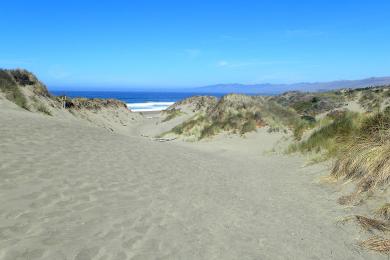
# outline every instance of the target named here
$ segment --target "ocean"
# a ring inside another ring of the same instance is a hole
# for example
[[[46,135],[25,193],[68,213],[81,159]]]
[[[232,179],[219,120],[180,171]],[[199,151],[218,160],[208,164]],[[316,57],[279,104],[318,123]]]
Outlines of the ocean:
[[[137,112],[156,111],[160,111],[165,109],[177,101],[193,96],[198,95],[208,95],[220,97],[224,94],[215,94],[217,93],[209,94],[205,93],[185,92],[151,92],[131,91],[127,92],[93,91],[50,91],[55,95],[65,95],[74,98],[74,97],[97,98],[112,98],[120,100],[126,103],[127,107],[133,111]]]

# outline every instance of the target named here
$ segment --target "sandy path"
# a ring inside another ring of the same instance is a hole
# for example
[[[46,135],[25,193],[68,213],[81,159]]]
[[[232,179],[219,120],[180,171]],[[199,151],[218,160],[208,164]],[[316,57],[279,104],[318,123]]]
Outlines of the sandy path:
[[[332,194],[328,189],[313,182],[313,177],[324,171],[319,166],[302,168],[302,159],[273,156],[254,157],[234,156],[230,153],[217,154],[211,149],[204,150],[174,143],[155,143],[145,138],[127,137],[109,133],[102,129],[85,126],[81,123],[59,120],[25,112],[0,110],[0,259],[361,259],[376,258],[380,256],[359,251],[354,244],[352,231],[335,225],[336,218],[342,216],[343,211],[335,202],[336,194]]]

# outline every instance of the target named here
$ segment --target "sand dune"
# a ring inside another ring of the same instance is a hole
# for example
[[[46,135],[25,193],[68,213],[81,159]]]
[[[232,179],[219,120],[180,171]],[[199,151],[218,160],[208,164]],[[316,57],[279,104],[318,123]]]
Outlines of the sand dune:
[[[336,225],[336,219],[349,211],[336,204],[337,193],[330,187],[318,184],[316,179],[327,171],[323,165],[303,167],[303,158],[263,154],[281,137],[263,132],[251,135],[239,145],[236,138],[221,138],[214,141],[191,144],[180,142],[159,143],[140,136],[141,130],[155,125],[157,119],[140,119],[129,127],[129,134],[125,136],[72,119],[61,119],[23,111],[0,99],[0,259],[237,259],[379,259],[380,255],[359,250],[352,240],[360,234],[356,230]],[[262,146],[262,141],[268,140],[266,145]]]

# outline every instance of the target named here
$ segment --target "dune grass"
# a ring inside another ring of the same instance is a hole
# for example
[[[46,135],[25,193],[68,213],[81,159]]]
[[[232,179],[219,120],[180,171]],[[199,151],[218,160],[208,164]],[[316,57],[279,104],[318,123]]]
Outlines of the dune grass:
[[[317,126],[317,130],[312,133],[307,139],[302,141],[298,143],[292,144],[289,148],[289,152],[325,152],[327,158],[335,156],[341,147],[341,143],[346,143],[352,137],[353,133],[357,131],[360,117],[357,113],[346,112],[333,119],[329,117],[324,118],[322,121],[316,123],[315,126]]]
[[[207,122],[207,120],[204,115],[200,114],[197,114],[193,116],[193,117],[186,121],[176,126],[170,131],[164,134],[172,133],[178,135],[190,136],[194,136],[196,138],[200,138],[202,129]]]
[[[257,126],[257,122],[253,119],[249,119],[251,120],[246,121],[243,125],[241,129],[240,134],[242,134],[242,135],[249,132],[256,131]]]
[[[192,118],[173,128],[170,132],[179,135],[192,136],[199,140],[205,138],[209,138],[223,131],[243,135],[249,132],[257,131],[256,129],[267,125],[274,130],[282,130],[291,129],[298,140],[302,136],[303,132],[314,125],[315,119],[311,117],[302,117],[297,114],[295,110],[288,108],[282,106],[273,101],[264,101],[263,99],[255,102],[249,102],[241,106],[233,107],[223,104],[214,108],[211,113],[201,113],[201,115],[197,115]],[[177,112],[172,112],[173,116]]]
[[[262,120],[260,114],[256,112],[241,112],[237,113],[229,113],[222,118],[216,118],[205,125],[201,132],[200,139],[211,137],[223,131],[227,131],[243,135],[246,133],[256,130],[257,126],[262,124]]]
[[[0,89],[5,95],[7,99],[13,102],[20,107],[24,109],[29,110],[26,97],[24,95],[7,71],[1,70],[0,71]]]
[[[303,134],[306,130],[310,129],[315,126],[316,121],[314,117],[308,116],[300,116],[293,108],[289,108],[281,105],[275,102],[267,102],[264,106],[262,113],[265,122],[271,129],[286,130],[288,129],[292,131],[295,140],[301,140]]]
[[[361,247],[371,250],[388,255],[390,254],[390,239],[388,239],[378,236],[374,236],[370,238],[359,243]]]
[[[362,117],[360,116],[345,117],[342,121],[335,121],[330,125],[319,130],[319,132],[315,133],[302,145],[303,149],[311,149],[315,147],[322,147],[326,149],[330,155],[334,155],[336,159],[331,172],[332,177],[346,181],[351,180],[356,182],[356,189],[351,195],[345,196],[339,200],[340,203],[347,204],[353,203],[360,196],[364,193],[384,188],[389,184],[390,176],[390,115],[386,113],[378,113]]]
[[[388,184],[390,177],[390,114],[378,113],[364,119],[358,131],[343,149],[336,161],[331,173],[332,176],[338,179],[353,180],[357,181],[357,192],[360,193],[369,191],[376,188],[380,188]]]
[[[339,115],[329,123],[319,128],[315,131],[305,140],[294,144],[289,147],[289,152],[311,152],[323,154],[325,159],[334,158],[336,159],[331,171],[331,177],[345,181],[356,181],[356,190],[351,194],[340,198],[339,202],[343,204],[348,204],[355,203],[362,194],[371,191],[384,188],[389,184],[390,176],[390,113],[385,112],[368,115],[347,112]]]
[[[43,104],[39,104],[37,107],[37,111],[38,111],[45,114],[49,116],[52,116],[52,114],[48,108],[44,105]]]
[[[307,113],[312,110],[317,109],[320,98],[318,97],[314,97],[310,100],[304,101],[300,101],[293,104],[292,105],[293,108],[299,113]]]
[[[365,139],[357,139],[349,144],[340,155],[335,164],[330,174],[338,179],[351,180],[357,181],[358,193],[366,192],[375,188],[379,188],[387,184],[390,177],[390,144],[389,140],[378,143],[374,140],[369,138]]]
[[[211,123],[213,124],[206,125],[201,131],[199,138],[200,139],[208,138],[213,136],[221,132],[223,128],[223,126],[219,126],[219,124],[217,123]]]
[[[180,109],[176,109],[174,108],[169,110],[167,110],[163,112],[167,114],[167,115],[162,121],[162,122],[166,122],[171,120],[175,118],[184,114]]]
[[[364,231],[375,235],[366,240],[360,241],[358,243],[362,248],[386,254],[390,254],[390,240],[386,238],[389,234],[390,228],[390,223],[388,220],[382,221],[384,220],[379,220],[359,215],[354,215],[342,219],[338,223],[344,224],[348,222],[353,221]],[[378,236],[378,232],[380,235],[382,236]]]
[[[258,113],[245,112],[247,113],[229,113],[222,118],[218,118],[214,119],[207,117],[203,114],[198,114],[186,121],[173,128],[170,132],[179,135],[188,136],[192,136],[199,140],[211,137],[223,131],[227,131],[235,133],[244,134],[248,132],[255,131],[258,125],[262,125],[262,121]]]
[[[386,221],[390,221],[390,203],[386,203],[375,211],[375,215],[382,218],[383,219],[388,220]]]
[[[383,101],[383,96],[382,98],[381,92],[371,91],[365,91],[363,92],[362,92],[360,97],[358,101],[360,105],[361,105],[366,109],[370,111],[379,111],[381,102]]]
[[[389,223],[383,221],[370,218],[358,215],[354,216],[355,220],[363,230],[370,232],[377,230],[377,231],[386,232],[390,231],[390,227]]]

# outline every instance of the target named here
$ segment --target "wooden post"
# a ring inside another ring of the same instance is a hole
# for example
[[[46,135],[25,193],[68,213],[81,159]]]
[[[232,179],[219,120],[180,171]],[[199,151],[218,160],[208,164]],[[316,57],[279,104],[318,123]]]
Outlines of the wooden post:
[[[62,96],[61,98],[62,102],[62,105],[65,110],[66,108],[66,96]]]

